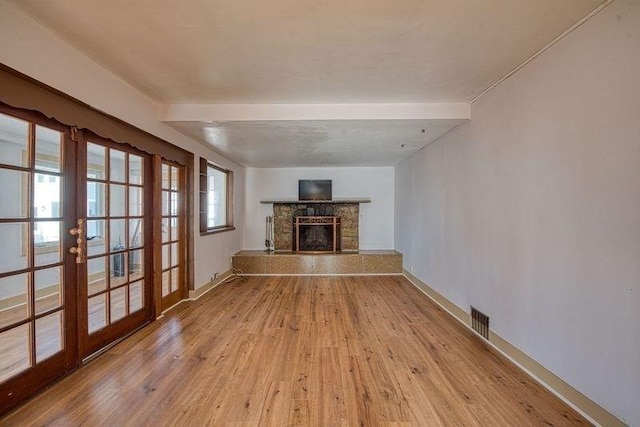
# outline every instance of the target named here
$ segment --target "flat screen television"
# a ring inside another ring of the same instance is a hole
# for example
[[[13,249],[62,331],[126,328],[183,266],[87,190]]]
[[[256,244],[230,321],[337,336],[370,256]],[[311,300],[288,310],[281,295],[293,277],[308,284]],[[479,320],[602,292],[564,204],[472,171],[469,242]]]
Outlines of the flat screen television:
[[[299,201],[320,200],[332,200],[332,180],[299,180]]]

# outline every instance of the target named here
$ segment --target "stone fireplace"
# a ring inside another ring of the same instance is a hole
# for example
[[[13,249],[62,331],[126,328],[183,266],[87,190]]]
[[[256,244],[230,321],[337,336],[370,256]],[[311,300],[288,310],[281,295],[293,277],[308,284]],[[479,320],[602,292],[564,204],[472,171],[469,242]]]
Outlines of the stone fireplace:
[[[317,202],[287,201],[261,201],[265,203],[273,203],[274,229],[274,247],[276,251],[296,251],[296,237],[295,232],[296,218],[313,217],[333,217],[338,219],[339,223],[338,232],[335,238],[339,240],[334,242],[339,251],[359,251],[359,219],[360,213],[359,204],[371,201],[368,199],[354,199],[352,200],[338,200]],[[330,240],[327,234],[328,227],[323,230],[308,230],[312,227],[304,227],[308,229],[305,233],[310,233],[307,240],[314,247],[326,240]],[[333,230],[330,237],[334,237]]]

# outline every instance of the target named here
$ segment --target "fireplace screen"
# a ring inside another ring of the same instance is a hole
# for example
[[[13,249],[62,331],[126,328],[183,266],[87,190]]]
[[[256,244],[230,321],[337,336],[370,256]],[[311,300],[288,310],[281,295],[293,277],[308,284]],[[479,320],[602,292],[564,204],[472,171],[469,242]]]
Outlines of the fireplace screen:
[[[294,238],[293,240],[294,246],[293,250],[299,252],[318,252],[322,251],[335,252],[340,252],[340,218],[332,216],[324,216],[320,217],[310,216],[299,216],[294,218]]]

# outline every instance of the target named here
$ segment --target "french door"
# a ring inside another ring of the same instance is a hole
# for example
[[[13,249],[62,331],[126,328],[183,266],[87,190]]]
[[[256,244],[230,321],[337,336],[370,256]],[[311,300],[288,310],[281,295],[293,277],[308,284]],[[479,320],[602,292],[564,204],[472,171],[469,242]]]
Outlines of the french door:
[[[161,203],[161,246],[159,263],[162,267],[161,286],[161,309],[165,310],[186,297],[186,247],[185,243],[186,223],[186,198],[184,197],[186,172],[184,167],[176,163],[161,159],[161,191],[160,195]]]
[[[0,248],[0,414],[58,377],[73,369],[77,364],[76,302],[77,271],[74,257],[67,255],[68,249],[76,246],[76,239],[66,231],[74,227],[76,220],[76,148],[70,137],[70,129],[38,114],[0,106],[0,237],[2,241]]]
[[[153,280],[152,225],[152,185],[151,156],[132,147],[116,143],[85,132],[80,145],[81,168],[78,181],[82,186],[79,192],[87,202],[80,206],[79,232],[83,234],[86,247],[78,257],[83,265],[79,273],[81,286],[79,286],[81,357],[86,357],[117,339],[126,335],[150,320],[152,316]]]
[[[74,130],[42,115],[0,104],[0,282],[0,415],[56,379],[77,367],[83,359],[136,329],[153,318],[153,190],[154,172],[150,155],[128,145],[115,143],[87,132]],[[171,224],[177,224],[170,210],[167,217]],[[169,279],[174,269],[173,261],[169,261]]]

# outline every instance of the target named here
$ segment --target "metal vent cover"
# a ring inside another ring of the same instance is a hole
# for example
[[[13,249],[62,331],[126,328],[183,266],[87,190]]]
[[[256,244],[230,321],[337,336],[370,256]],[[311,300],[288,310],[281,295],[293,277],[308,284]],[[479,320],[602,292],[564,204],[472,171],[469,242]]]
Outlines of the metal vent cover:
[[[475,307],[471,306],[471,312],[472,328],[479,334],[486,339],[489,340],[489,316],[479,311]]]

